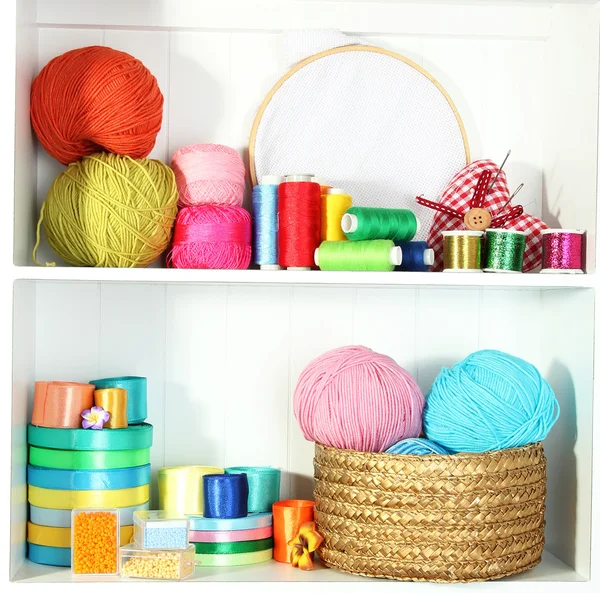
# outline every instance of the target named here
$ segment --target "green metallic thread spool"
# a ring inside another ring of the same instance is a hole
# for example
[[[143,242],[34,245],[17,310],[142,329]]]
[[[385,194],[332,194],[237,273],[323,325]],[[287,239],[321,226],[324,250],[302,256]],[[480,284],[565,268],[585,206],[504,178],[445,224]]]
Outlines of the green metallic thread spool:
[[[484,271],[488,272],[505,273],[521,273],[523,267],[524,253],[526,245],[526,232],[518,231],[507,229],[488,229],[486,233],[486,254]]]
[[[315,263],[321,270],[338,271],[392,271],[398,265],[402,264],[402,252],[400,247],[396,247],[392,240],[373,240],[369,241],[347,242],[328,241],[322,242],[319,248],[315,250]]]
[[[402,209],[370,208],[365,207],[350,207],[342,218],[342,229],[350,241],[357,241],[381,239],[396,241],[409,241],[413,239],[420,229],[420,224],[412,210]]]

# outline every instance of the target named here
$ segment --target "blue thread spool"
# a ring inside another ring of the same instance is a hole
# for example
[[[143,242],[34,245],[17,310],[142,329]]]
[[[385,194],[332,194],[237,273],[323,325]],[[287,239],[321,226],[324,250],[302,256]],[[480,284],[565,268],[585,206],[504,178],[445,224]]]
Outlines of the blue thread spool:
[[[252,194],[253,214],[252,220],[253,226],[253,262],[260,265],[261,270],[279,270],[278,259],[278,185],[283,182],[283,177],[275,175],[263,175],[258,186],[254,186]]]
[[[389,454],[408,455],[416,455],[420,456],[433,454],[448,455],[449,453],[445,448],[430,440],[422,438],[407,438],[395,444],[386,450],[385,452]]]
[[[95,389],[114,388],[121,388],[127,390],[127,419],[129,425],[141,424],[147,419],[147,381],[146,377],[129,376],[122,376],[120,377],[107,378],[91,381],[89,382],[97,387]]]
[[[273,503],[280,500],[280,488],[281,470],[270,467],[260,467],[238,466],[224,469],[226,474],[238,474],[243,473],[247,475],[249,489],[248,504],[248,513],[260,513],[271,512]]]
[[[410,242],[395,242],[395,245],[402,249],[402,261],[400,265],[395,267],[396,271],[406,271],[427,272],[434,263],[434,252],[425,241],[412,241]]]
[[[246,517],[248,513],[248,480],[245,473],[239,474],[208,474],[203,476],[204,502],[204,517],[217,519],[219,518],[228,519]]]

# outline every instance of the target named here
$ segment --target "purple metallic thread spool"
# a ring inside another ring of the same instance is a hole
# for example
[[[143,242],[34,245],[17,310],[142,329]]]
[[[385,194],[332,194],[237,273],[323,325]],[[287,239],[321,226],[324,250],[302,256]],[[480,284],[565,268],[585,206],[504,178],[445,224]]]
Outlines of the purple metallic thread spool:
[[[542,268],[541,273],[550,273],[579,274],[583,273],[584,235],[584,231],[571,229],[546,229],[541,231],[543,245]]]

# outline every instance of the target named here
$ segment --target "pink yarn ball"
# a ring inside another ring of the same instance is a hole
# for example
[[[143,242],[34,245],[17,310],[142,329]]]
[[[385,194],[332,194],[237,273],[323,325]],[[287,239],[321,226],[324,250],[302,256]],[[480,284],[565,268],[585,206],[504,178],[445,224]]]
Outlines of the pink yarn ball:
[[[315,359],[304,369],[299,378],[294,395],[294,412],[305,438],[324,445],[338,448],[369,452],[382,452],[402,439],[419,436],[421,432],[424,397],[412,376],[389,357],[375,352],[363,346],[346,346],[329,351]]]
[[[179,211],[175,224],[173,246],[168,258],[168,265],[177,268],[210,269],[247,269],[251,259],[251,218],[249,213],[241,207],[209,205],[183,208]]]
[[[229,147],[216,144],[196,144],[183,147],[176,151],[173,157],[171,166],[175,174],[179,195],[179,206],[194,206],[208,204],[238,206],[242,205],[245,187],[245,169],[243,161],[237,151]]]

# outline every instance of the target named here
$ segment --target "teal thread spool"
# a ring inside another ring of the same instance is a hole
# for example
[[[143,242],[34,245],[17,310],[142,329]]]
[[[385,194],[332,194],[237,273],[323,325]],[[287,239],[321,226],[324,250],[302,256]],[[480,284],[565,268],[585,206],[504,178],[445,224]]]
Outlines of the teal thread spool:
[[[400,247],[396,247],[392,240],[371,240],[369,241],[345,242],[328,241],[322,242],[319,248],[315,250],[315,263],[321,270],[336,271],[391,271],[402,263],[402,251]]]
[[[381,239],[396,241],[411,241],[420,230],[420,222],[411,210],[403,209],[393,209],[358,207],[350,207],[342,218],[342,229],[349,240],[354,241]]]
[[[484,272],[509,273],[521,273],[523,268],[524,254],[526,243],[526,233],[522,231],[517,231],[509,229],[487,229],[486,234],[485,265]]]

